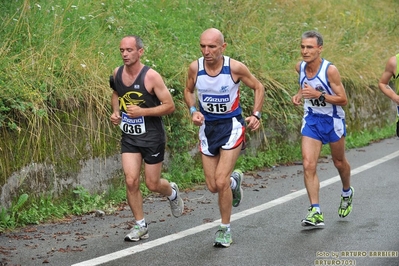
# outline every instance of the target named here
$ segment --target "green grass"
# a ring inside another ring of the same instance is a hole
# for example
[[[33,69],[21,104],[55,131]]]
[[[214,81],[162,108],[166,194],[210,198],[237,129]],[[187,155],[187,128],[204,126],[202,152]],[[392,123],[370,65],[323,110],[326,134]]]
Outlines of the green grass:
[[[97,210],[104,210],[107,214],[112,213],[122,204],[126,204],[126,193],[124,183],[120,183],[113,186],[111,186],[109,190],[101,194],[94,193],[92,194],[82,187],[78,187],[73,190],[71,195],[62,198],[55,201],[51,195],[43,195],[30,199],[26,193],[21,195],[8,210],[4,208],[0,208],[0,232],[13,229],[30,224],[37,224],[51,220],[56,221],[71,215],[81,215],[94,212]],[[271,143],[265,151],[258,152],[256,156],[241,156],[238,160],[236,167],[245,171],[250,171],[258,169],[260,171],[268,167],[283,165],[289,165],[296,161],[301,161],[301,154],[300,143],[293,143],[290,145],[279,145],[276,143]],[[172,167],[166,172],[162,176],[168,180],[182,184],[181,188],[190,188],[200,184],[204,185],[204,181],[201,166],[198,161],[189,156],[179,156],[174,159],[180,163],[172,163]],[[396,127],[392,125],[382,128],[376,128],[369,131],[348,134],[346,141],[347,149],[368,146],[370,143],[395,136]],[[144,197],[152,194],[145,186],[144,182],[141,182],[141,190]],[[330,155],[330,150],[328,145],[324,145],[322,149],[321,156]]]
[[[220,1],[154,0],[106,0],[102,1],[66,0],[34,2],[26,0],[4,1],[0,7],[0,135],[0,185],[5,184],[9,176],[32,162],[52,165],[57,175],[67,178],[80,170],[80,162],[88,158],[105,157],[118,153],[119,131],[109,123],[111,90],[108,86],[108,78],[114,68],[122,63],[118,48],[120,39],[127,34],[137,34],[143,38],[145,46],[143,62],[161,73],[174,98],[176,111],[164,119],[168,138],[167,149],[170,154],[170,163],[163,176],[186,187],[204,182],[198,155],[193,157],[188,152],[196,146],[198,128],[192,125],[182,97],[188,64],[201,55],[198,42],[200,33],[208,27],[217,27],[222,31],[228,44],[226,54],[244,62],[268,90],[263,112],[264,132],[246,135],[248,140],[262,140],[259,149],[250,149],[237,161],[237,166],[247,171],[291,162],[300,159],[299,140],[286,137],[298,133],[303,109],[293,107],[289,100],[297,90],[297,75],[294,70],[295,63],[300,60],[299,43],[302,32],[312,29],[319,30],[325,38],[323,56],[337,65],[353,104],[346,109],[349,118],[354,111],[362,111],[360,105],[379,94],[376,84],[388,58],[399,51],[399,44],[397,12],[399,3],[393,0],[373,1],[320,0],[298,1],[276,0],[257,1],[253,0]],[[99,195],[91,194],[79,187],[66,191],[64,197],[55,205],[44,195],[21,190],[14,200],[13,208],[0,210],[0,230],[30,223],[36,223],[70,214],[80,214],[110,204],[117,204],[125,199],[124,185],[120,184]],[[361,121],[355,116],[348,124],[347,148],[363,146],[373,141],[392,136],[394,132],[389,119],[381,121],[378,129],[370,121]],[[252,91],[244,86],[241,91],[244,114],[249,113],[252,107]],[[375,106],[375,112],[382,112],[389,107],[389,100]],[[328,154],[328,146],[324,146],[322,154]],[[142,192],[149,193],[142,185]],[[52,183],[43,178],[42,182]]]

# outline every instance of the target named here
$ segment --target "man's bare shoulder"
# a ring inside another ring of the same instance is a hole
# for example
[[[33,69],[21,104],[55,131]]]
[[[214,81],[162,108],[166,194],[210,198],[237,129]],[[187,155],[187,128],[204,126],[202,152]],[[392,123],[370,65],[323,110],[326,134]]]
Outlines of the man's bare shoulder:
[[[150,80],[161,78],[161,77],[160,73],[155,70],[156,69],[150,68],[149,68],[146,74],[146,78]]]
[[[198,60],[195,60],[190,63],[188,68],[189,74],[197,73],[198,69]]]
[[[327,71],[338,71],[338,70],[337,66],[331,63],[328,67]]]
[[[397,60],[396,55],[391,57],[390,57],[388,61],[387,60],[386,68],[392,72],[394,75],[395,70],[396,72],[397,64]]]
[[[232,73],[239,74],[245,74],[249,71],[247,66],[242,62],[232,58],[230,58],[230,68]]]
[[[295,65],[295,70],[299,73],[300,70],[300,66],[303,61],[298,61]]]
[[[163,78],[160,73],[155,70],[151,68],[147,71],[147,72],[145,76],[145,85],[147,89],[150,93],[152,93],[154,89],[159,88],[163,89],[166,88]]]

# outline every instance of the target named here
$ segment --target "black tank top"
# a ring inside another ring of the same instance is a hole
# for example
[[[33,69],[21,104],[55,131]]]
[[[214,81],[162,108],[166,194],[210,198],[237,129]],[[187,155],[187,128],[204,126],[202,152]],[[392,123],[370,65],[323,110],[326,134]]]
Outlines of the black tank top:
[[[120,108],[123,117],[124,117],[123,113],[126,113],[126,106],[130,104],[138,105],[142,108],[154,107],[161,104],[159,100],[155,94],[153,95],[148,92],[144,84],[144,78],[147,72],[150,68],[148,66],[144,66],[131,86],[125,86],[122,81],[122,73],[125,66],[121,66],[118,70],[115,79],[115,83],[114,90],[118,93]],[[145,133],[141,133],[133,135],[125,133],[122,129],[122,139],[131,144],[136,146],[147,147],[162,143],[164,143],[166,138],[162,118],[158,116],[147,116],[143,117],[145,126]]]

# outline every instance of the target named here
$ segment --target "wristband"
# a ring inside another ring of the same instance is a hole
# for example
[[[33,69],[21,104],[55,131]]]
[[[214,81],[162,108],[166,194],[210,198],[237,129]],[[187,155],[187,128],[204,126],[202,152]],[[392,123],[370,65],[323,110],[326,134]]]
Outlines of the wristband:
[[[192,114],[197,111],[196,107],[195,106],[191,106],[193,107],[190,107],[190,115],[194,115]]]
[[[261,113],[258,111],[255,112],[251,115],[255,117],[259,120],[261,119]]]

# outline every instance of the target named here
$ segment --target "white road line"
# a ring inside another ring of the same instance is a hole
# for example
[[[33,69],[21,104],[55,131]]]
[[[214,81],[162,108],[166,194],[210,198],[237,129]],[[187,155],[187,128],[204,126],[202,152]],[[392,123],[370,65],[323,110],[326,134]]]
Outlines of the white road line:
[[[141,244],[112,253],[89,260],[74,264],[71,266],[93,266],[98,265],[141,252],[172,241],[210,229],[219,225],[220,223],[220,219],[213,222],[200,225],[187,230],[166,236],[149,242],[145,242]],[[241,212],[231,215],[231,222],[248,216],[268,209],[284,203],[306,194],[307,194],[306,189],[303,189],[284,196]],[[399,151],[398,151],[391,154],[361,166],[351,171],[352,176],[360,173],[387,161],[399,156]],[[320,188],[325,187],[341,180],[338,174],[337,176],[328,179],[320,183]]]

